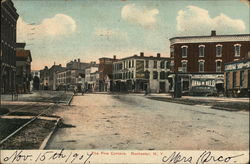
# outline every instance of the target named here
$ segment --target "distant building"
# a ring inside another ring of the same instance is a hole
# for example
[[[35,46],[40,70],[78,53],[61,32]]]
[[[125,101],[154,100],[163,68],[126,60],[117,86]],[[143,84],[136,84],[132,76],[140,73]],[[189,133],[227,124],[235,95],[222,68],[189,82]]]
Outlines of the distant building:
[[[1,80],[0,91],[2,93],[10,93],[15,91],[15,87],[16,65],[16,50],[15,52],[16,44],[16,26],[17,20],[19,16],[17,13],[13,3],[11,0],[1,0],[1,56],[0,61],[1,65],[0,76]]]
[[[108,91],[112,90],[111,87],[112,83],[111,85],[111,81],[113,72],[113,62],[116,61],[116,56],[113,57],[115,58],[110,58],[102,57],[104,58],[99,58],[99,66],[98,70],[99,74],[99,91],[103,92],[104,91]]]
[[[85,70],[85,89],[90,92],[100,91],[99,90],[99,75],[98,68],[99,66],[93,62],[92,62],[91,66],[87,67]]]
[[[48,69],[48,68],[46,65],[44,69],[40,71],[40,75],[41,77],[40,81],[41,87],[43,90],[56,90],[57,88],[57,72],[59,72],[65,69],[65,68],[60,65],[62,64],[57,65],[54,63],[55,64]]]
[[[31,83],[31,91],[36,90],[40,90],[40,71],[34,70],[32,70],[31,73],[32,78]]]
[[[171,71],[177,73],[181,73],[181,86],[183,91],[190,91],[194,87],[204,86],[205,87],[210,86],[222,91],[223,90],[224,68],[225,63],[231,62],[236,60],[240,60],[245,58],[250,48],[250,34],[232,35],[216,35],[216,31],[212,31],[210,36],[195,36],[175,37],[170,39],[170,43]]]
[[[168,92],[169,88],[168,75],[170,71],[170,59],[165,57],[161,57],[159,52],[156,57],[152,56],[145,56],[142,51],[139,56],[136,55],[120,59],[114,62],[113,63],[113,87],[114,91],[121,91],[140,92],[145,91],[155,93],[161,93]]]
[[[45,66],[44,69],[40,70],[40,88],[43,90],[48,90],[49,88],[48,89],[49,77],[49,70],[47,66]]]
[[[66,64],[66,68],[61,70],[56,73],[57,83],[56,81],[57,89],[62,90],[73,90],[75,86],[76,87],[79,89],[83,86],[85,85],[85,69],[90,66],[93,65],[95,65],[95,63],[89,63],[81,62],[80,59],[75,60],[71,61],[70,62]]]
[[[31,82],[31,65],[32,59],[30,50],[26,50],[25,47],[25,43],[17,43],[16,52],[16,89],[18,93],[29,93],[31,89],[30,80]]]

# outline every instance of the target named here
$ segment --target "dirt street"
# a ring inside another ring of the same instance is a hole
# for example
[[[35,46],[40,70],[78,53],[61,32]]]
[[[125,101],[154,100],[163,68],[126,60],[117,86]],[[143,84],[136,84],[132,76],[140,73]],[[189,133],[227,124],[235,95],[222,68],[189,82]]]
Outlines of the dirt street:
[[[64,119],[64,123],[72,125],[76,127],[61,128],[55,133],[47,148],[50,149],[58,149],[62,148],[69,149],[112,149],[129,150],[133,149],[142,150],[169,150],[178,149],[197,150],[201,149],[218,150],[248,150],[249,144],[249,112],[232,112],[217,110],[202,106],[194,106],[157,101],[148,99],[141,95],[130,94],[124,95],[92,94],[85,94],[87,95],[74,97],[71,106],[65,106],[54,113],[60,116]]]

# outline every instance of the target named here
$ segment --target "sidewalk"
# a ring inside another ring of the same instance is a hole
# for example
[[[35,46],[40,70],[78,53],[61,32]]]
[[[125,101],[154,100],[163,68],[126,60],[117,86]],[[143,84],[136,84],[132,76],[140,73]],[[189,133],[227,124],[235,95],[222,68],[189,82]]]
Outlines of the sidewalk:
[[[249,98],[239,98],[219,97],[204,97],[184,96],[180,97],[182,98],[177,98],[173,99],[170,94],[150,94],[146,96],[146,97],[150,99],[161,101],[171,102],[176,103],[190,105],[199,105],[206,106],[210,107],[214,109],[232,111],[249,111]]]

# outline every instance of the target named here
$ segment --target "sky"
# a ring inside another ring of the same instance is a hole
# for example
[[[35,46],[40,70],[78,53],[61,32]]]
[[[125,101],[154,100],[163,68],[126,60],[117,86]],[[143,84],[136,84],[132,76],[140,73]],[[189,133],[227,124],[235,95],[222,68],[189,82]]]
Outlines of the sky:
[[[173,37],[180,36],[211,35],[211,30],[216,30],[218,35],[231,34],[249,34],[250,14],[250,6],[248,0],[13,0],[15,6],[19,15],[17,26],[17,42],[26,42],[26,49],[31,49],[32,59],[32,70],[38,70],[43,69],[45,65],[50,67],[55,63],[64,65],[69,61],[80,58],[84,62],[97,61],[102,57],[112,57],[115,55],[119,58],[129,56],[143,52],[147,56],[155,55],[160,52],[162,57],[169,57],[170,45],[169,39]]]

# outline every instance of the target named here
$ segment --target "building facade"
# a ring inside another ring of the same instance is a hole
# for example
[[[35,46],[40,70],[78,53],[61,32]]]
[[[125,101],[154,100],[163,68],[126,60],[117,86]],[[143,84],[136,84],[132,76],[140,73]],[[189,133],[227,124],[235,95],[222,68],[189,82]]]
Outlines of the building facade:
[[[91,66],[92,65],[96,65],[96,63],[94,62],[89,63],[81,62],[80,59],[75,60],[71,61],[66,64],[66,68],[56,73],[57,82],[57,89],[62,90],[72,90],[76,87],[77,87],[79,91],[84,85],[85,87],[85,69]]]
[[[31,73],[32,78],[31,83],[31,91],[36,90],[40,90],[41,89],[40,86],[40,71],[38,70],[32,70]]]
[[[250,34],[234,35],[216,35],[216,31],[212,31],[211,36],[200,36],[180,37],[170,38],[170,48],[172,67],[172,71],[176,72],[180,71],[190,73],[204,73],[202,72],[211,73],[223,73],[224,69],[224,64],[232,61],[241,59],[246,58],[247,54],[250,49]]]
[[[99,65],[97,64],[89,66],[85,70],[85,89],[89,92],[94,92],[99,91],[99,73],[98,71]]]
[[[228,63],[225,64],[224,80],[224,84],[225,92],[226,96],[235,97],[241,96],[245,96],[249,97],[250,89],[250,56],[248,59],[240,60]]]
[[[107,92],[112,91],[111,84],[112,86],[111,82],[113,71],[113,62],[116,61],[116,56],[113,57],[115,58],[106,58],[104,57],[99,59],[99,66],[98,70],[99,74],[99,91],[103,92]]]
[[[113,64],[113,83],[112,83],[114,91],[135,92],[143,92],[145,91],[155,93],[161,93],[168,92],[169,88],[168,75],[170,71],[169,67],[170,65],[170,58],[161,57],[159,52],[156,57],[150,56],[145,56],[142,51],[139,56],[136,55],[117,60]]]
[[[225,63],[231,62],[237,60],[245,59],[250,49],[250,34],[232,35],[216,35],[216,31],[212,31],[210,36],[198,36],[176,37],[170,39],[170,47],[171,67],[171,71],[175,73],[181,73],[181,86],[183,90],[188,92],[195,87],[202,91],[202,87],[205,88],[210,88],[207,91],[211,90],[210,86],[211,87],[219,92],[223,92],[224,75]]]
[[[31,90],[31,65],[32,59],[30,50],[25,50],[25,43],[17,43],[16,52],[16,89],[17,93],[29,93]]]
[[[1,80],[0,91],[2,93],[10,93],[15,91],[16,90],[15,86],[16,66],[16,26],[17,20],[19,16],[17,13],[13,3],[11,0],[1,0],[1,60],[0,58],[1,65],[0,76]]]

